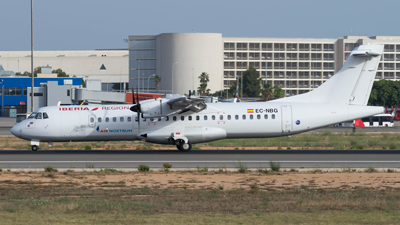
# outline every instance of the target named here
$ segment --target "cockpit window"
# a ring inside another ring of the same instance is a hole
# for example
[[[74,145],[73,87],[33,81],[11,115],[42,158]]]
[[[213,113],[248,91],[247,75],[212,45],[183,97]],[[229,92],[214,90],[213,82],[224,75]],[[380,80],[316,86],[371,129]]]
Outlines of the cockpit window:
[[[28,118],[35,118],[37,113],[35,112],[34,112],[31,114],[30,115]]]
[[[43,115],[43,119],[48,119],[49,118],[47,114],[47,113],[44,112]]]
[[[40,112],[36,114],[35,118],[38,119],[42,119],[42,113]]]

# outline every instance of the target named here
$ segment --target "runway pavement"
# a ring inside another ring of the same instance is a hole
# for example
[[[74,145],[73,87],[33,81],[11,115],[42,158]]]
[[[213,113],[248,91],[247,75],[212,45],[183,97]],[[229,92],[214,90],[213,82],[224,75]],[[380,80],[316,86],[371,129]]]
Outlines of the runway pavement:
[[[239,162],[243,163],[250,168],[269,168],[269,161],[279,162],[282,168],[366,168],[370,167],[381,168],[400,168],[400,150],[193,150],[189,153],[185,153],[173,150],[134,150],[130,151],[122,150],[105,151],[81,150],[72,150],[40,151],[36,152],[19,150],[10,151],[0,150],[0,166],[4,169],[12,168],[27,169],[41,169],[49,165],[58,168],[88,168],[94,166],[94,168],[136,168],[140,164],[145,164],[154,169],[161,168],[164,162],[172,163],[173,168],[191,169],[199,167],[217,168],[226,166],[228,168],[236,168]]]

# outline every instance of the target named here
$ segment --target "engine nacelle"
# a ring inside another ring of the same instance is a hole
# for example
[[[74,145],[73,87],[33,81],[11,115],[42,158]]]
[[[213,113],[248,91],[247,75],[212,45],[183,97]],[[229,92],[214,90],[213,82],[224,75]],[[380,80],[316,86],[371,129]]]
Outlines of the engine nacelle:
[[[208,127],[194,126],[192,127],[178,128],[174,127],[161,129],[142,133],[137,136],[140,139],[144,139],[149,142],[163,144],[174,144],[174,139],[178,139],[181,137],[186,137],[190,143],[194,144],[195,143],[207,142],[226,138],[226,131],[220,128]]]

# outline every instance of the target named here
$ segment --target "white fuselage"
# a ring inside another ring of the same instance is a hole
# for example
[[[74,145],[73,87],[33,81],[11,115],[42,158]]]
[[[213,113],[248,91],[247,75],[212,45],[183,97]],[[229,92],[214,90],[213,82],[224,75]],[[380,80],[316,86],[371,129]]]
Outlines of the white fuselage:
[[[39,113],[46,113],[49,117],[45,119],[29,118],[16,125],[11,131],[15,136],[28,140],[51,142],[76,141],[101,141],[124,140],[139,140],[143,139],[150,142],[165,144],[172,144],[170,137],[175,136],[185,136],[193,143],[204,142],[226,138],[262,138],[284,136],[307,131],[332,124],[338,123],[380,113],[383,111],[383,107],[376,107],[326,104],[265,102],[243,102],[241,103],[215,103],[207,104],[207,109],[197,113],[184,113],[166,117],[148,119],[140,118],[140,124],[136,120],[138,114],[129,110],[132,105],[68,106],[53,106],[41,108],[34,112]]]

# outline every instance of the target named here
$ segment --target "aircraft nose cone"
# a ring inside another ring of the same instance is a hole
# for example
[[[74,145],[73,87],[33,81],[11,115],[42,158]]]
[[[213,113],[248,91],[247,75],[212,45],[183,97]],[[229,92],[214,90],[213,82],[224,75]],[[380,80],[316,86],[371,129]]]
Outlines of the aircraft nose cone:
[[[21,134],[21,130],[19,125],[18,124],[14,126],[13,126],[10,131],[13,135],[17,137],[21,137],[22,136]]]

